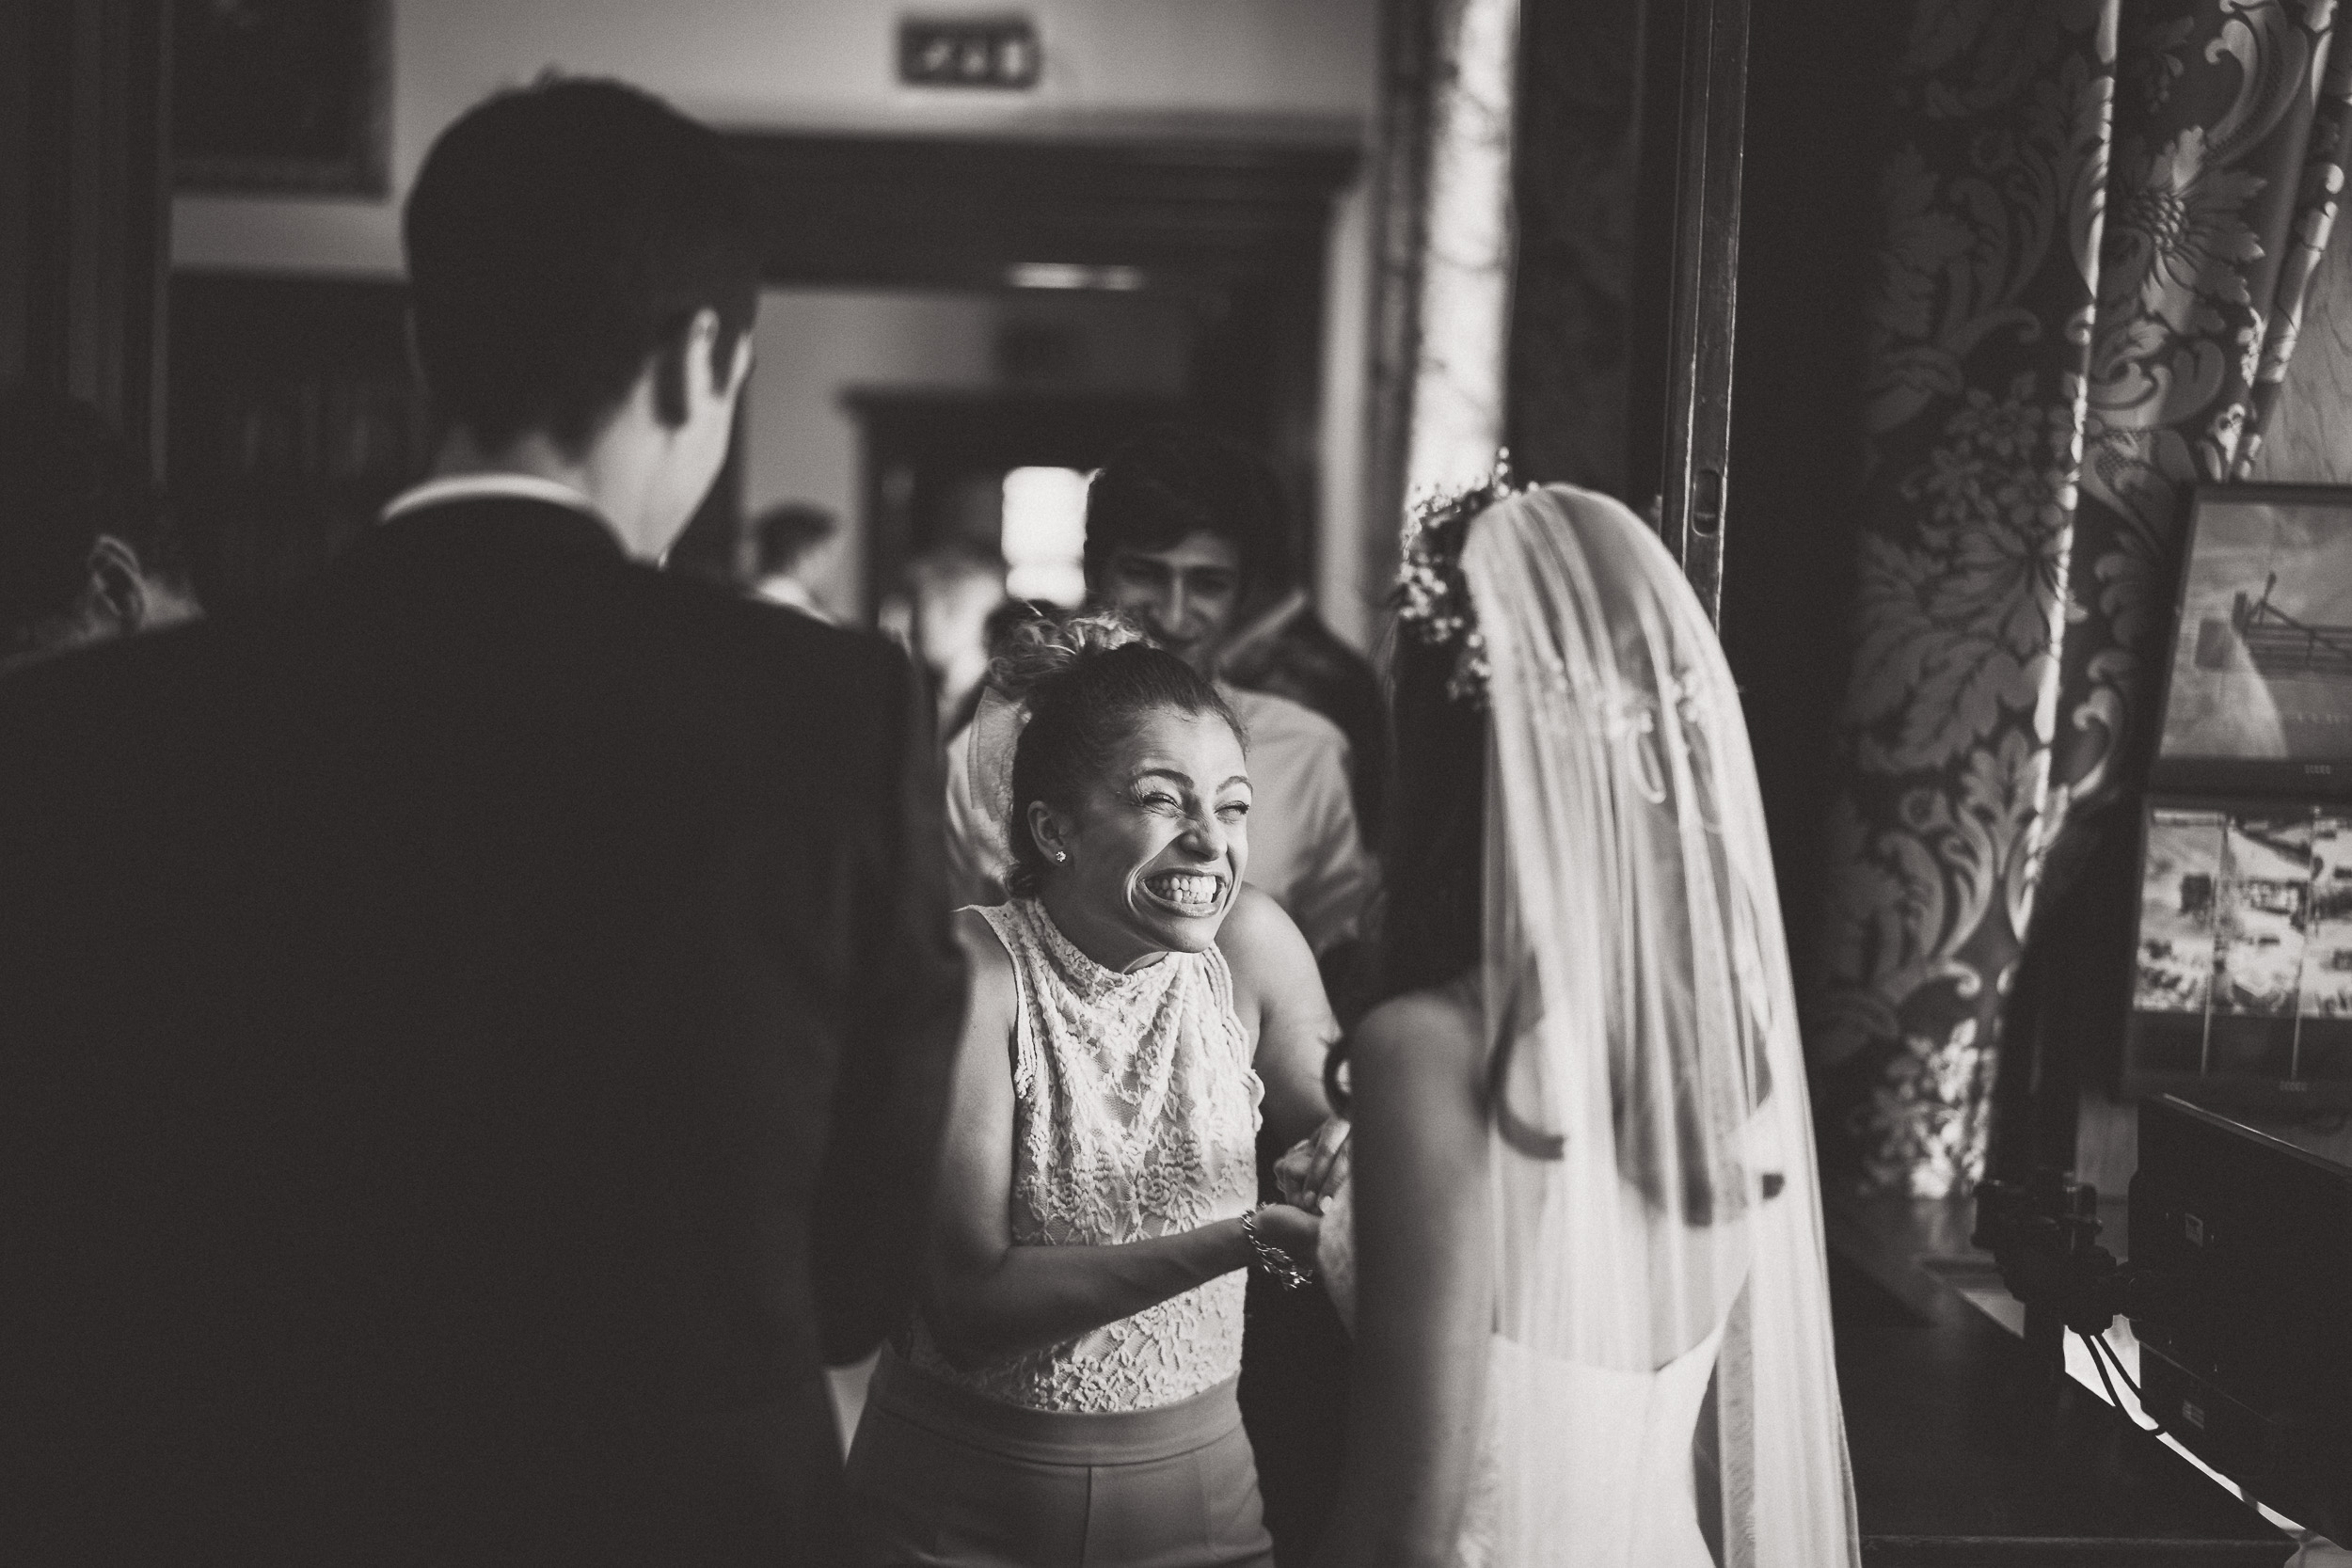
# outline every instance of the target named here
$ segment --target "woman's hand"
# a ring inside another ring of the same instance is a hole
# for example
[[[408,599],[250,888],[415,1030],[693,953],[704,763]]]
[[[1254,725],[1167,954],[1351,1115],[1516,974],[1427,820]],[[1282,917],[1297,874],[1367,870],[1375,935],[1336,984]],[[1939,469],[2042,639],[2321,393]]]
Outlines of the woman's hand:
[[[1273,1171],[1282,1201],[1316,1214],[1323,1213],[1329,1199],[1346,1184],[1351,1169],[1352,1122],[1337,1116],[1327,1118],[1314,1133],[1294,1146],[1277,1163]]]
[[[1311,1275],[1315,1270],[1321,1221],[1317,1216],[1285,1202],[1265,1205],[1257,1211],[1254,1223],[1258,1237],[1268,1245],[1279,1249],[1299,1271]]]

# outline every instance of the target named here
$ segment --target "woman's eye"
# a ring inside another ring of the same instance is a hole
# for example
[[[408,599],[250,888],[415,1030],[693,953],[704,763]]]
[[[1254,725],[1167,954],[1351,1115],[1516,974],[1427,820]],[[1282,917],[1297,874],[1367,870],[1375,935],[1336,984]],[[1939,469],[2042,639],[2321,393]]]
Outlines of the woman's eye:
[[[1240,820],[1247,816],[1250,809],[1248,802],[1232,802],[1220,807],[1218,811],[1220,817],[1229,820]]]
[[[1155,792],[1140,797],[1141,803],[1148,808],[1165,810],[1180,809],[1181,803],[1172,795]]]

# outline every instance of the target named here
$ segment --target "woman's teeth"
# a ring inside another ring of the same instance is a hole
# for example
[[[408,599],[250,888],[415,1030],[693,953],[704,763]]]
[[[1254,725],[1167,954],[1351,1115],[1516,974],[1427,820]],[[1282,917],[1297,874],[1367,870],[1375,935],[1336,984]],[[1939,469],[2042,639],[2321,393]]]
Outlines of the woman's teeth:
[[[1204,912],[1215,910],[1221,889],[1220,879],[1213,876],[1185,873],[1164,873],[1147,879],[1146,886],[1158,899],[1189,911]]]

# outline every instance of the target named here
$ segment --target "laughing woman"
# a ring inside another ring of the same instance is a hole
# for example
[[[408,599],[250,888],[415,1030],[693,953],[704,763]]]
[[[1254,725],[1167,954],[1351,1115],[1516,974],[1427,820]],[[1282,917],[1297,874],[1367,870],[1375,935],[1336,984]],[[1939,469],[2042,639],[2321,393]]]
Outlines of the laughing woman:
[[[850,1484],[869,1554],[891,1564],[1152,1564],[1158,1568],[1270,1562],[1252,1455],[1236,1402],[1246,1270],[1254,1263],[1292,1276],[1315,1252],[1317,1220],[1295,1207],[1255,1209],[1257,1133],[1263,1117],[1284,1147],[1325,1116],[1318,1065],[1334,1028],[1310,950],[1279,906],[1245,884],[1250,788],[1241,726],[1211,686],[1176,657],[1131,640],[1114,624],[1082,622],[1059,632],[1036,627],[998,668],[996,686],[1026,702],[1006,802],[1017,854],[1011,902],[958,916],[974,979],[942,1164],[925,1303],[904,1352],[884,1352],[850,1460]]]

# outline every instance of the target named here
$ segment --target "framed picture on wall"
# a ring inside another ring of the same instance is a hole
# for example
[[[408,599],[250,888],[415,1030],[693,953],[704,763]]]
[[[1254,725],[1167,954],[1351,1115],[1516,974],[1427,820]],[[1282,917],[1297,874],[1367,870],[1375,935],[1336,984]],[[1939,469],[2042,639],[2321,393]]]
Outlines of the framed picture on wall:
[[[2352,795],[2352,487],[2233,484],[2199,486],[2193,501],[2153,779],[2159,788]]]
[[[2207,1102],[2316,1108],[2352,1107],[2352,803],[2337,800],[2156,796],[2142,807],[2138,921],[2122,1080],[2127,1096],[2173,1091]]]
[[[182,190],[383,196],[388,194],[390,103],[390,0],[173,0],[173,161],[175,184]]]

